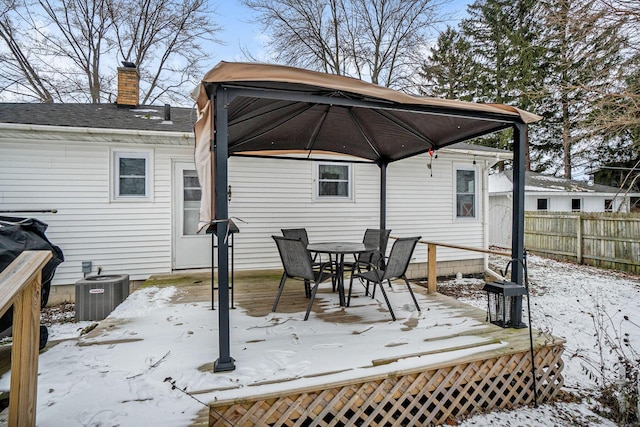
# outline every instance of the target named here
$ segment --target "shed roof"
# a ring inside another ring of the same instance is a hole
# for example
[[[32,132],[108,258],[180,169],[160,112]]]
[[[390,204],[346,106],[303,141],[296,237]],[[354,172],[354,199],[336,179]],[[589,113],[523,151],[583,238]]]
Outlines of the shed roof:
[[[615,194],[620,191],[618,188],[610,186],[569,179],[528,171],[525,174],[525,191],[539,193],[574,193],[591,194],[595,195],[600,194]],[[512,191],[513,184],[513,170],[509,170],[489,176],[489,193],[503,193]]]

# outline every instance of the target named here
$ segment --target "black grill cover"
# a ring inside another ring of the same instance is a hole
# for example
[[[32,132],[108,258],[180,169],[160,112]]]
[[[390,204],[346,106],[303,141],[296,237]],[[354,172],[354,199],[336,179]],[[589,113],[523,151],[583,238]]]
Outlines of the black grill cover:
[[[45,235],[48,225],[39,220],[31,218],[21,218],[0,216],[0,273],[9,266],[24,250],[51,250],[53,256],[44,267],[42,276],[41,307],[47,306],[51,283],[58,265],[64,261],[63,251],[57,246],[52,244]],[[0,320],[0,333],[12,325],[13,312],[11,308]]]

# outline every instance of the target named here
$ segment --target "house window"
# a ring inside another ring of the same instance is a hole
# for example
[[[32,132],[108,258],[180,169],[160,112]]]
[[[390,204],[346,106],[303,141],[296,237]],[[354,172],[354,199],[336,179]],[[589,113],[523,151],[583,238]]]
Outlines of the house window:
[[[112,195],[114,200],[147,200],[151,198],[151,173],[152,151],[131,152],[123,151],[112,151],[113,176],[112,183],[113,184]]]
[[[537,210],[540,211],[547,211],[548,209],[548,199],[544,198],[538,198],[537,201]]]
[[[571,207],[572,211],[580,211],[582,210],[582,206],[581,199],[577,199],[575,198],[571,200]]]
[[[316,194],[317,198],[327,199],[331,198],[336,199],[351,199],[351,165],[344,163],[317,163],[317,190]]]
[[[473,169],[456,169],[456,218],[476,218],[476,171]]]
[[[607,212],[613,212],[613,200],[611,199],[605,199],[604,202],[604,211]]]

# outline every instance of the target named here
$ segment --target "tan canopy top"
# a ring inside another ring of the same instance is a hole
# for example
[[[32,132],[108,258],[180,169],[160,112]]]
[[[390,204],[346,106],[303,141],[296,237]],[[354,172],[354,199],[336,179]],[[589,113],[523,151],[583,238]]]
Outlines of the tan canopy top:
[[[523,155],[526,138],[525,125],[541,119],[536,115],[504,105],[480,104],[413,96],[350,78],[276,65],[221,62],[205,75],[196,95],[199,116],[195,128],[196,143],[195,156],[202,192],[200,219],[202,227],[211,226],[215,231],[218,244],[219,346],[220,356],[213,366],[216,373],[235,369],[235,363],[230,355],[228,279],[229,265],[227,236],[229,216],[227,193],[228,175],[227,156],[252,153],[264,156],[282,152],[334,153],[356,157],[377,163],[380,167],[380,228],[386,228],[386,170],[389,163],[511,127],[515,127],[514,138],[514,169],[524,178]],[[518,259],[524,251],[522,225],[524,221],[524,180],[520,179],[514,191],[513,213],[514,217],[512,256]],[[521,269],[514,264],[511,281],[522,284]]]
[[[516,123],[528,124],[540,120],[539,116],[507,105],[473,103],[460,101],[414,96],[347,77],[278,65],[220,62],[204,76],[197,95],[198,110],[202,113],[206,110],[209,99],[219,88],[224,87],[229,95],[228,110],[228,139],[229,155],[260,152],[266,155],[285,152],[328,152],[349,155],[372,161],[387,163],[507,128]],[[207,130],[196,126],[196,133]]]

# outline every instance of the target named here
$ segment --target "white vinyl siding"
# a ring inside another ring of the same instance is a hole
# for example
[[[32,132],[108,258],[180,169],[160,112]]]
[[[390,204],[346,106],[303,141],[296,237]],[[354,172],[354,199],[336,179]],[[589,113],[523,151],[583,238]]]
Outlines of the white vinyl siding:
[[[0,142],[3,154],[0,158],[0,209],[57,209],[57,214],[16,214],[16,216],[33,216],[48,224],[47,237],[64,251],[65,260],[57,269],[53,284],[73,284],[82,277],[81,261],[91,261],[94,273],[101,266],[104,274],[129,274],[132,280],[146,279],[150,274],[170,272],[171,258],[171,224],[170,220],[171,158],[177,154],[188,155],[193,151],[188,147],[160,147],[156,150],[154,166],[154,201],[110,202],[110,151],[107,145],[53,141],[22,141],[15,143]]]
[[[129,274],[132,280],[142,280],[153,274],[170,272],[172,267],[172,179],[172,160],[193,160],[193,147],[189,145],[171,145],[171,140],[142,144],[109,142],[110,135],[90,136],[73,135],[63,139],[3,139],[0,134],[0,209],[57,209],[58,213],[33,215],[48,224],[47,237],[64,251],[65,259],[56,272],[53,284],[72,284],[82,278],[81,261],[91,261],[94,274],[99,266],[105,274]],[[366,228],[379,228],[380,169],[374,164],[351,163],[351,203],[340,203],[315,198],[315,162],[272,159],[231,157],[229,161],[229,185],[233,188],[229,211],[241,231],[235,235],[235,269],[249,270],[282,268],[272,236],[285,227],[306,227],[311,241],[360,241]],[[433,163],[433,176],[427,168],[427,154],[390,164],[387,171],[387,226],[395,237],[420,235],[426,240],[481,247],[485,245],[483,226],[479,220],[454,223],[455,213],[452,192],[455,188],[452,173],[454,160],[458,162],[466,157],[442,152]],[[153,201],[111,202],[110,150],[153,150]],[[438,248],[438,261],[477,259],[479,254]],[[426,262],[426,245],[419,244],[414,254],[414,262]],[[482,215],[482,198],[478,197],[477,214]]]
[[[339,240],[360,241],[366,227],[376,227],[379,222],[379,167],[367,164],[351,164],[353,176],[359,177],[353,184],[354,203],[337,203],[331,199],[315,199],[315,162],[305,161],[231,157],[229,163],[229,184],[232,188],[232,196],[229,206],[230,216],[238,218],[245,222],[235,221],[241,231],[235,237],[235,264],[237,269],[257,269],[280,268],[281,263],[271,235],[280,235],[282,228],[306,227],[311,242]]]
[[[572,200],[576,199],[580,200],[581,207],[580,212],[605,212],[605,200],[613,200],[613,210],[616,211],[621,203],[625,204],[621,210],[623,212],[628,211],[628,198],[624,198],[614,193],[581,193],[578,195],[574,192],[563,192],[559,194],[551,194],[547,193],[542,195],[532,192],[525,195],[525,211],[537,211],[537,200],[542,198],[548,199],[548,211],[555,212],[572,212]]]
[[[430,171],[427,167],[429,159],[427,154],[414,157],[390,164],[387,173],[388,192],[387,227],[391,229],[391,235],[400,237],[421,236],[423,241],[442,242],[480,248],[487,246],[482,221],[455,221],[455,177],[452,173],[454,162],[459,162],[464,156],[440,152]],[[477,253],[437,247],[437,261],[462,260],[484,258]],[[418,243],[411,262],[427,262],[427,245]],[[478,215],[477,219],[481,219],[482,207],[482,198],[477,197],[476,207]],[[483,191],[479,180],[477,184],[478,194]]]

